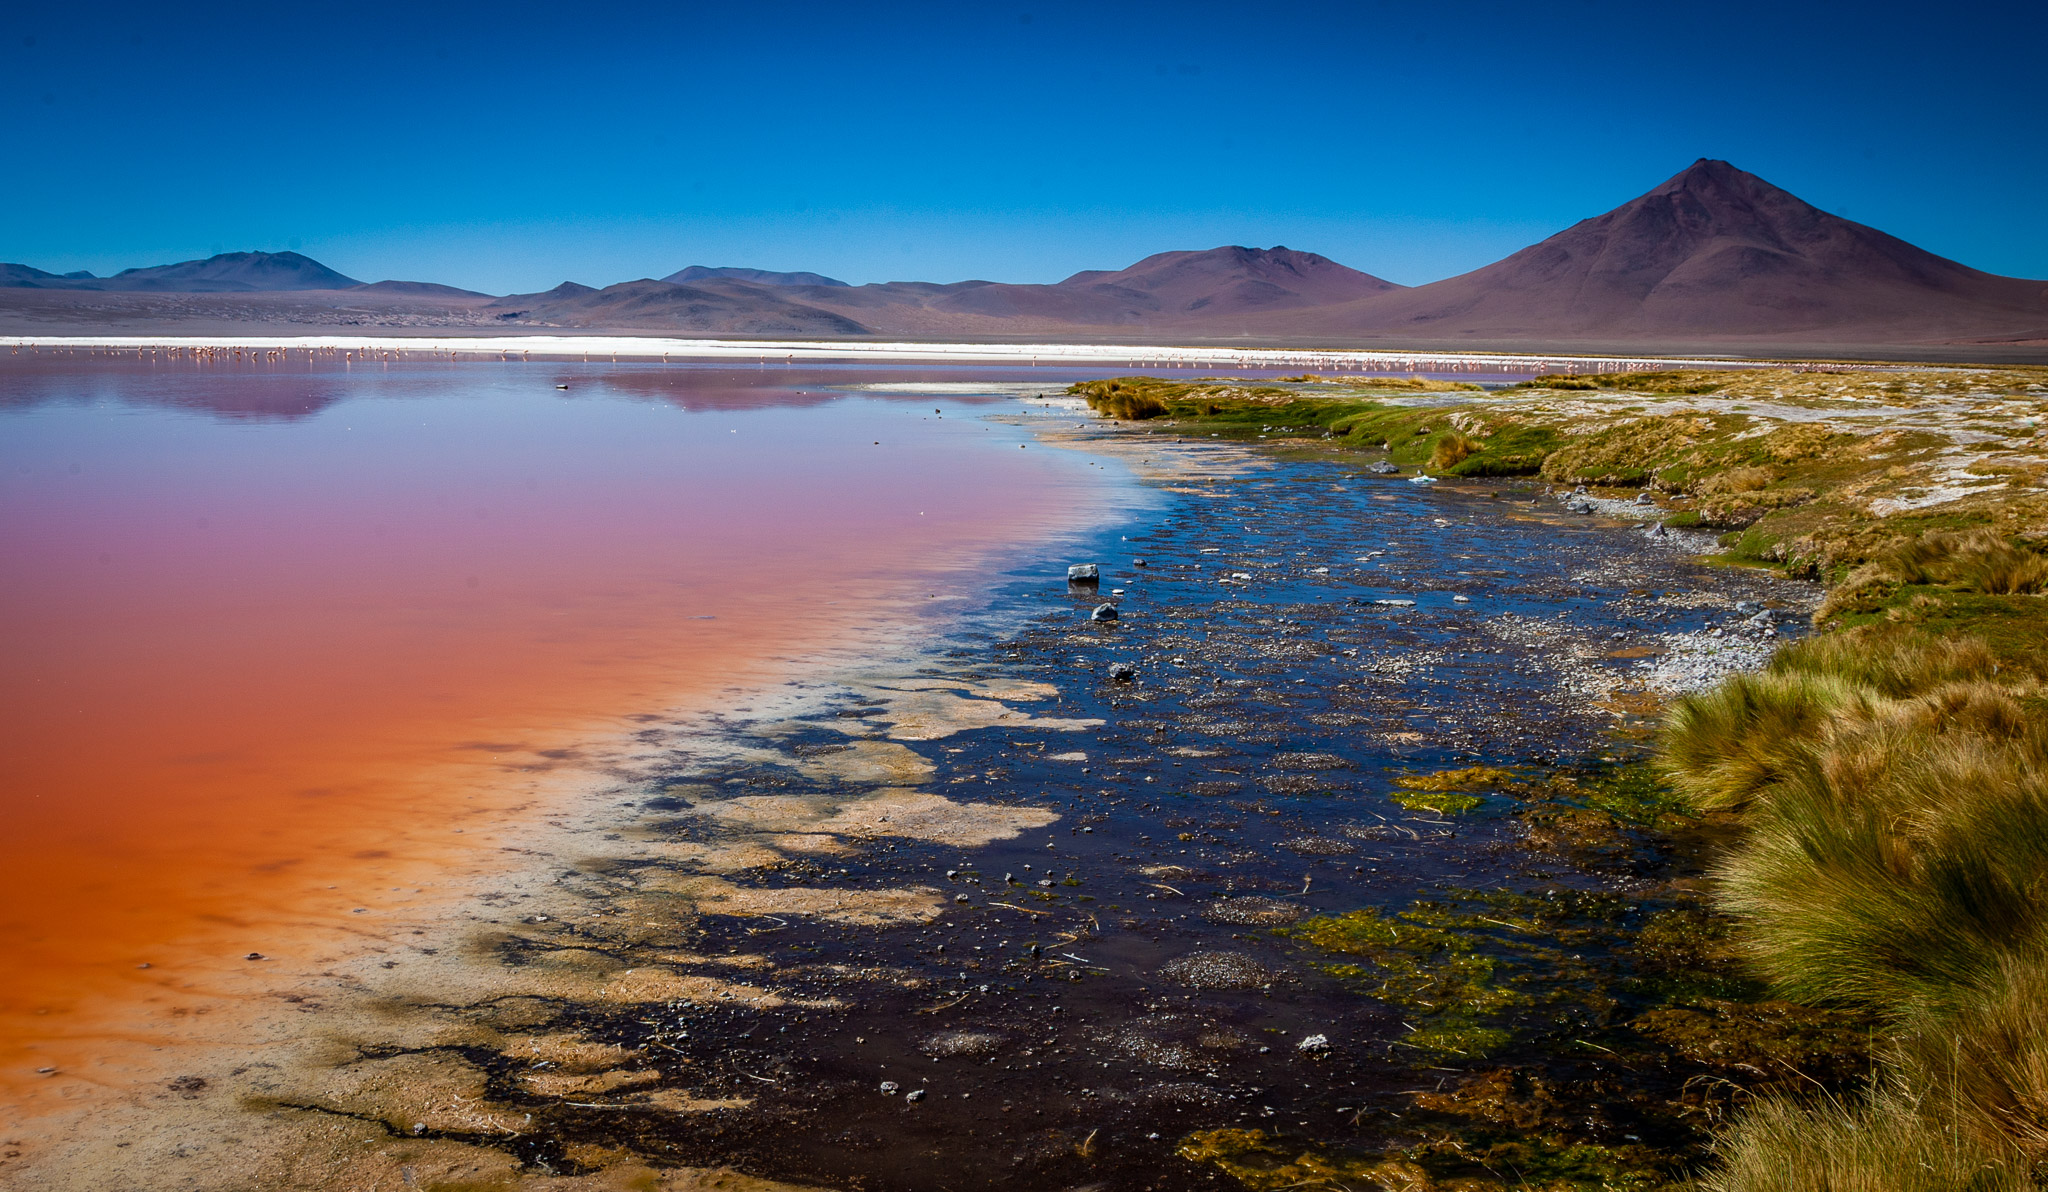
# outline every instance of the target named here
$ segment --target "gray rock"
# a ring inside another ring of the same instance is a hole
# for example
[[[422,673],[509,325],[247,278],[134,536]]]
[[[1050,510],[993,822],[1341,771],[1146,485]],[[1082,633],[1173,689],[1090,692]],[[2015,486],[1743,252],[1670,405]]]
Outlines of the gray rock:
[[[1091,621],[1098,622],[1114,622],[1120,617],[1115,605],[1106,602],[1096,607],[1091,614]]]
[[[1067,573],[1068,582],[1095,582],[1099,580],[1099,572],[1097,564],[1071,564]]]
[[[1331,1047],[1330,1041],[1326,1035],[1315,1034],[1306,1037],[1299,1041],[1296,1046],[1297,1051],[1314,1054],[1327,1053]]]
[[[1665,527],[1661,522],[1652,523],[1647,533],[1649,537],[1658,538],[1668,537],[1668,532]]]
[[[1385,475],[1398,473],[1399,469],[1396,465],[1389,461],[1376,461],[1367,467],[1366,471],[1373,474]]]
[[[922,1100],[926,1094],[924,1090],[914,1090],[905,1094],[905,1100],[912,1103]]]
[[[1571,501],[1565,507],[1571,513],[1584,515],[1594,513],[1597,507],[1588,501]]]
[[[1759,612],[1763,606],[1755,601],[1744,600],[1736,602],[1734,609],[1736,613],[1742,615],[1750,615]]]
[[[1113,682],[1122,683],[1128,683],[1134,681],[1137,673],[1134,667],[1124,663],[1112,663],[1108,670],[1108,676]]]
[[[893,1095],[899,1090],[900,1086],[897,1082],[891,1081],[884,1081],[880,1083],[880,1091],[885,1095]]]
[[[1656,504],[1650,491],[1646,490],[1639,493],[1635,499],[1635,504],[1639,506],[1648,506]]]
[[[1133,567],[1143,568],[1148,566],[1146,560],[1141,558],[1133,560]]]

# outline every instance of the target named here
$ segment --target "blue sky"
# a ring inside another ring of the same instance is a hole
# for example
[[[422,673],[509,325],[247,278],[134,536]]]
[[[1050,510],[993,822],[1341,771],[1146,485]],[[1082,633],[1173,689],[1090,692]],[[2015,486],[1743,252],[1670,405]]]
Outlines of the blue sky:
[[[499,292],[657,276],[692,263],[816,270],[846,279],[1049,281],[1168,249],[1285,243],[1409,285],[1468,271],[1635,196],[1702,156],[1726,158],[1826,208],[1991,272],[2048,278],[2048,93],[2038,76],[2048,5],[1732,4],[1065,4],[405,5],[97,5],[46,1],[14,5],[0,35],[0,115],[10,168],[0,191],[0,260],[103,273],[241,248],[298,249],[356,277],[434,280]]]

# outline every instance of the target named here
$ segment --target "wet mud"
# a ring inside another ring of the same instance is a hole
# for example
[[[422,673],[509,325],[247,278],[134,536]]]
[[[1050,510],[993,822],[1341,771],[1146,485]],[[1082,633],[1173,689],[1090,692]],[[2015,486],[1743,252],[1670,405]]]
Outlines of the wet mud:
[[[334,1123],[410,1186],[692,1186],[682,1176],[841,1189],[1106,1189],[1501,1186],[1532,1175],[1641,1187],[1698,1159],[1707,1128],[1739,1088],[1805,1074],[1852,1076],[1842,1025],[1774,1004],[1736,975],[1691,891],[1711,828],[1681,820],[1640,766],[1645,712],[1672,687],[1759,656],[1737,602],[1762,602],[1800,624],[1812,590],[1647,543],[1624,519],[1575,515],[1529,484],[1428,487],[1366,472],[1358,459],[1108,430],[1041,406],[1047,437],[1145,475],[1145,498],[1127,521],[1019,559],[984,611],[938,620],[924,650],[807,680],[692,723],[646,723],[632,754],[611,760],[609,793],[521,883],[488,897],[460,945],[394,955],[391,969],[295,991],[319,1041],[229,1072],[194,1072],[181,1096],[278,1121]],[[1069,563],[1099,564],[1098,584],[1068,584]]]

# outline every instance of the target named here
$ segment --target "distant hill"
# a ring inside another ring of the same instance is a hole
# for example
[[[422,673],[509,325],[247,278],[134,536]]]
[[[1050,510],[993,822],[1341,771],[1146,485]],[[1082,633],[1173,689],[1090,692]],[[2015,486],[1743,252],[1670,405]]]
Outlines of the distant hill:
[[[2048,334],[2048,289],[2044,283],[1987,274],[1925,251],[1885,233],[1819,210],[1788,192],[1723,161],[1702,159],[1651,191],[1493,264],[1453,278],[1317,312],[1306,328],[1322,334],[1374,333],[1414,338],[1667,340],[1757,337],[1913,342],[1955,337]]]
[[[0,287],[42,288],[46,283],[55,283],[62,287],[67,279],[59,275],[19,263],[0,263]]]
[[[124,270],[108,278],[82,284],[102,289],[190,292],[290,291],[347,289],[363,284],[296,252],[273,253],[237,252],[169,265]]]
[[[665,282],[681,284],[710,280],[738,280],[776,286],[820,286],[845,287],[848,283],[812,272],[778,272],[742,267],[712,267],[693,265],[661,278]]]
[[[1060,288],[1106,293],[1125,292],[1144,294],[1156,302],[1161,313],[1171,318],[1260,309],[1283,309],[1339,303],[1403,288],[1396,284],[1347,267],[1319,255],[1280,247],[1265,249],[1229,246],[1210,250],[1156,253],[1123,270],[1079,272],[1058,284]]]
[[[354,292],[439,297],[468,297],[473,298],[490,297],[483,293],[437,283],[409,281],[387,280],[375,283],[361,284],[354,287]]]
[[[175,264],[128,269],[103,279],[83,271],[60,276],[22,265],[0,265],[0,286],[131,292],[224,293],[242,292],[335,290],[354,288],[363,284],[298,253],[235,252]]]
[[[490,303],[485,309],[500,311],[498,319],[586,327],[606,327],[735,335],[843,336],[866,334],[867,328],[850,319],[782,298],[771,287],[750,283],[726,282],[739,290],[683,285],[652,279],[642,279],[599,289],[568,282],[542,294],[508,296]]]
[[[1157,254],[1123,270],[1083,272],[1056,284],[1019,285],[979,281],[948,283],[892,282],[855,286],[802,274],[694,267],[664,279],[639,281],[597,290],[500,298],[493,307],[518,308],[520,320],[717,334],[817,334],[1000,335],[1114,327],[1201,328],[1246,312],[1313,307],[1395,289],[1394,285],[1316,255],[1283,248],[1260,249],[1229,246],[1206,251]],[[664,292],[665,285],[688,293]]]
[[[218,323],[286,321],[276,298],[204,310],[175,295],[346,290],[347,326],[559,327],[719,335],[1132,339],[1553,349],[1575,345],[1623,350],[1720,350],[1718,345],[2008,345],[2048,351],[2048,283],[1986,274],[1820,209],[1727,162],[1703,159],[1645,194],[1479,270],[1409,289],[1305,251],[1237,246],[1159,253],[1121,269],[1082,271],[1054,284],[888,282],[854,286],[817,273],[699,266],[599,289],[568,281],[544,293],[497,298],[427,282],[359,283],[297,253],[235,253],[97,278],[0,264],[0,305],[35,327],[120,322],[124,327],[202,317]],[[129,299],[83,301],[70,290],[136,291]]]

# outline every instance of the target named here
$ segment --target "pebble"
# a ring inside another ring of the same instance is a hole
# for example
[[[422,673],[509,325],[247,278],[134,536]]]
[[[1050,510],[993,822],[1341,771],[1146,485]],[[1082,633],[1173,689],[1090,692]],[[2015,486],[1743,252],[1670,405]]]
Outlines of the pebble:
[[[1304,1038],[1297,1043],[1296,1048],[1300,1052],[1315,1053],[1327,1052],[1332,1047],[1327,1035],[1315,1034]]]
[[[917,1102],[924,1098],[926,1094],[924,1090],[914,1090],[905,1094],[905,1100],[908,1102]]]
[[[1068,582],[1090,582],[1099,580],[1098,564],[1070,564],[1067,574]]]
[[[1108,675],[1111,680],[1118,683],[1130,683],[1137,677],[1135,668],[1125,663],[1113,663],[1108,669]]]
[[[900,1086],[897,1082],[891,1081],[884,1081],[879,1084],[880,1092],[886,1095],[893,1095],[899,1090]]]
[[[1096,607],[1091,614],[1091,621],[1098,622],[1112,622],[1117,620],[1119,616],[1117,608],[1113,604],[1105,603]]]

